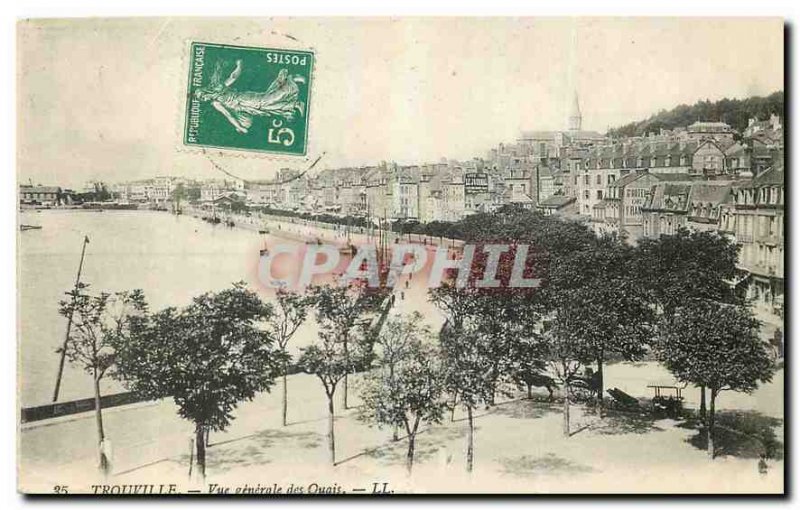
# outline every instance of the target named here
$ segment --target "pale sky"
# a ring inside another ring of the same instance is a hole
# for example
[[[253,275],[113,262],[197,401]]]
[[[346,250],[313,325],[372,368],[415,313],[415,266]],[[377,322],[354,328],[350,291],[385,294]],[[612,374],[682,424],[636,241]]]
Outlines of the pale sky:
[[[287,19],[139,18],[23,21],[18,26],[18,180],[77,188],[92,179],[114,182],[163,175],[180,175],[195,178],[223,177],[202,155],[180,149],[190,41],[284,48],[313,47],[317,57],[311,94],[308,159],[326,153],[318,168],[377,163],[382,160],[417,163],[484,156],[488,148],[502,142],[514,142],[520,129],[564,129],[573,87],[579,92],[584,129],[605,130],[681,104],[701,100],[765,95],[783,89],[783,22],[779,19],[625,18],[409,18],[401,19],[303,18]],[[214,156],[220,164],[246,179],[269,179],[281,167],[305,168],[306,159],[276,160],[249,153],[228,153]]]

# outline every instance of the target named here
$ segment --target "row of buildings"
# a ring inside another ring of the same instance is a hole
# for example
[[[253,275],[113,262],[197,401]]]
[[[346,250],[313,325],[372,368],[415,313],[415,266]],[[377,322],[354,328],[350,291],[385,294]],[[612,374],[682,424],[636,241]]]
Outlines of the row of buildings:
[[[781,120],[776,114],[764,120],[752,119],[741,134],[723,122],[697,121],[687,126],[636,137],[612,138],[593,131],[583,130],[580,110],[576,96],[565,131],[523,131],[514,143],[497,145],[484,157],[462,162],[446,160],[428,164],[404,165],[384,162],[375,166],[323,170],[311,178],[285,169],[274,180],[244,183],[241,193],[249,203],[287,209],[385,217],[392,220],[454,221],[478,212],[488,212],[508,203],[589,223],[596,232],[618,232],[634,243],[641,238],[670,234],[683,227],[698,230],[715,230],[732,236],[741,247],[739,265],[743,275],[737,284],[747,286],[760,311],[773,317],[782,316],[784,275],[784,134]]]
[[[133,203],[165,204],[177,197],[207,205],[235,201],[244,206],[425,222],[457,221],[471,214],[492,211],[508,203],[589,223],[596,232],[618,232],[634,242],[641,238],[673,233],[682,227],[698,230],[717,230],[733,237],[740,246],[741,285],[748,284],[762,311],[773,313],[783,310],[784,214],[784,134],[780,117],[773,115],[768,119],[752,119],[740,134],[725,123],[698,121],[687,126],[636,137],[614,138],[582,128],[582,117],[576,94],[564,131],[523,131],[514,143],[500,144],[482,157],[466,161],[442,160],[435,163],[408,165],[386,162],[371,166],[326,169],[312,174],[284,168],[273,179],[257,181],[225,180],[200,181],[163,177],[114,185],[110,189],[115,199]]]

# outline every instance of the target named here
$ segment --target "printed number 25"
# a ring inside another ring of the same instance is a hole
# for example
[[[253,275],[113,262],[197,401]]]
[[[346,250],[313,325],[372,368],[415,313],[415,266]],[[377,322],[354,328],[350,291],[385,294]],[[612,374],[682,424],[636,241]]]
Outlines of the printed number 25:
[[[54,487],[54,493],[57,494],[68,494],[68,486],[63,486],[57,485],[55,486]]]

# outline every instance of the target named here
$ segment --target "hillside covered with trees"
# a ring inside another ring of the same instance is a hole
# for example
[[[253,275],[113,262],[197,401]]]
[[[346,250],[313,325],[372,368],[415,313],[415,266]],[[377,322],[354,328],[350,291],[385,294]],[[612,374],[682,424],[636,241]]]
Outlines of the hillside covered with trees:
[[[777,91],[765,97],[752,97],[744,99],[724,99],[713,102],[706,100],[698,102],[690,106],[683,104],[668,111],[663,110],[645,120],[631,123],[609,130],[608,134],[614,137],[641,136],[651,132],[657,133],[662,129],[670,129],[689,125],[699,120],[706,121],[721,121],[730,125],[736,130],[740,132],[746,128],[750,118],[766,119],[773,113],[783,117],[784,107],[784,91]]]

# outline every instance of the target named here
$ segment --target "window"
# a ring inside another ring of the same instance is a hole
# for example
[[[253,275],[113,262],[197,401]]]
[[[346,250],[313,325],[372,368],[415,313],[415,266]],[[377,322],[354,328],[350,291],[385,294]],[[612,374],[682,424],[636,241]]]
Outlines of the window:
[[[589,198],[589,190],[584,190],[584,197],[587,201]]]
[[[602,200],[603,196],[603,191],[601,190],[597,190],[597,198],[598,200]]]
[[[613,175],[608,175],[608,184],[611,184],[615,182],[615,176]]]
[[[585,174],[584,177],[584,185],[588,186],[590,183],[590,178],[588,174]]]
[[[596,177],[596,184],[599,185],[601,184],[602,180],[601,180],[602,178],[600,174],[597,174]]]

